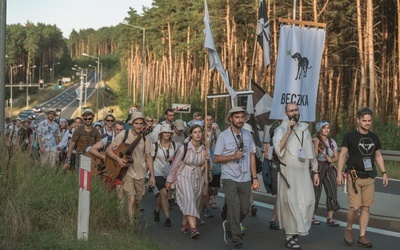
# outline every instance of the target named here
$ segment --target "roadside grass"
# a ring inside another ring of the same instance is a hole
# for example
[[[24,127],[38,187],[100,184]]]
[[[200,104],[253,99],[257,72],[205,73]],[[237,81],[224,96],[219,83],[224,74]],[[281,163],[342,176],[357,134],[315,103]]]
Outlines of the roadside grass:
[[[394,161],[385,161],[385,168],[388,174],[388,177],[394,179],[400,179],[400,162]],[[378,167],[378,176],[380,176],[381,178],[382,175]]]
[[[1,185],[0,196],[0,249],[144,249],[163,249],[160,245],[146,237],[140,228],[145,227],[140,219],[139,226],[132,226],[127,223],[126,208],[121,213],[118,207],[120,203],[115,192],[107,190],[96,177],[92,177],[91,188],[91,194],[89,236],[87,241],[77,240],[78,196],[78,175],[69,173],[64,173],[58,168],[52,168],[48,166],[41,166],[30,159],[26,153],[16,149],[11,153],[0,142],[0,181]]]

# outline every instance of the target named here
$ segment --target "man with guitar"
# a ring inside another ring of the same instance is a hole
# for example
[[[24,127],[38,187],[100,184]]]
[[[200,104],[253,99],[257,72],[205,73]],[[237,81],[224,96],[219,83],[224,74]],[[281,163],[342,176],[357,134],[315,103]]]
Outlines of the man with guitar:
[[[123,198],[123,192],[121,184],[122,184],[122,180],[117,178],[113,179],[107,175],[107,168],[104,164],[105,159],[106,155],[105,153],[106,149],[120,132],[124,130],[125,125],[123,121],[118,120],[113,127],[113,136],[110,142],[107,136],[104,137],[98,142],[90,148],[88,156],[92,159],[92,175],[96,175],[105,174],[104,181],[112,187],[115,185],[116,190],[119,198]]]
[[[140,208],[141,201],[145,193],[145,179],[147,171],[145,160],[145,155],[151,153],[151,141],[145,137],[150,131],[141,132],[145,122],[144,114],[140,112],[133,112],[131,118],[131,122],[132,126],[130,130],[120,133],[114,138],[114,140],[106,150],[105,165],[111,169],[117,169],[119,177],[122,177],[122,186],[124,191],[128,197],[128,212],[130,219],[130,223],[133,223],[133,220],[137,218]],[[150,185],[154,187],[155,181],[154,176],[150,176]],[[153,173],[153,168],[149,170]],[[147,167],[151,168],[154,166],[149,166]]]

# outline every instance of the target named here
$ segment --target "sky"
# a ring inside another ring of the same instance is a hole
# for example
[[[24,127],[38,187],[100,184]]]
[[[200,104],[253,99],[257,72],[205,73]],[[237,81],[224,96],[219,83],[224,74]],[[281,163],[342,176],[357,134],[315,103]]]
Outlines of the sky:
[[[37,24],[38,22],[51,25],[55,25],[62,31],[65,38],[68,38],[72,30],[76,30],[92,28],[96,30],[103,27],[115,26],[124,20],[128,15],[129,7],[131,7],[141,14],[143,6],[150,7],[153,0],[7,0],[7,24],[25,24],[29,21]]]

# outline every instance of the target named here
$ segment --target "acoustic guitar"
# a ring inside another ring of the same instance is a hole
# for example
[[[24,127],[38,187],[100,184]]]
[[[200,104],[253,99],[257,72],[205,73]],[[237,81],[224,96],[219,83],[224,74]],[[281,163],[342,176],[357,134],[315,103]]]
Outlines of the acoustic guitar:
[[[133,160],[131,156],[134,150],[139,143],[142,138],[146,136],[153,131],[151,130],[153,129],[148,129],[143,132],[139,133],[137,137],[132,143],[127,146],[125,143],[121,143],[117,148],[113,150],[113,153],[124,160],[128,164],[132,164]],[[104,162],[105,170],[110,178],[115,179],[115,178],[122,179],[125,175],[128,169],[128,167],[121,167],[118,162],[106,154],[105,153],[105,158]]]
[[[95,156],[89,152],[86,152],[85,156],[91,158],[91,175],[94,176],[101,175],[107,173],[105,164],[103,160],[102,159]],[[100,154],[106,155],[104,151]]]

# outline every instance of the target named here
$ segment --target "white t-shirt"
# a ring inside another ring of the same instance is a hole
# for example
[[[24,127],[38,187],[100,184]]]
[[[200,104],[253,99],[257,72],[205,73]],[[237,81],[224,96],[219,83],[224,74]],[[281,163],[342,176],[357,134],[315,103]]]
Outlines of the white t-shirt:
[[[245,129],[241,129],[240,135],[243,141],[243,152],[244,158],[238,161],[234,160],[221,164],[221,179],[230,179],[237,182],[244,182],[251,181],[250,160],[250,154],[256,152],[256,147],[250,132]],[[237,139],[237,134],[233,133],[230,127],[223,131],[218,137],[215,148],[214,154],[222,156],[227,155],[231,155],[239,150],[239,142]]]
[[[165,169],[166,164],[170,164],[168,162],[170,159],[172,163],[172,160],[175,154],[175,151],[180,147],[179,143],[175,143],[175,148],[174,148],[172,140],[168,148],[164,148],[160,143],[160,141],[156,141],[158,142],[152,143],[151,157],[152,156],[154,160],[153,159],[154,172],[155,176],[161,176],[165,177],[168,175],[165,173],[166,167]],[[157,143],[158,144],[157,153],[155,157],[154,158],[155,152],[155,143]]]

